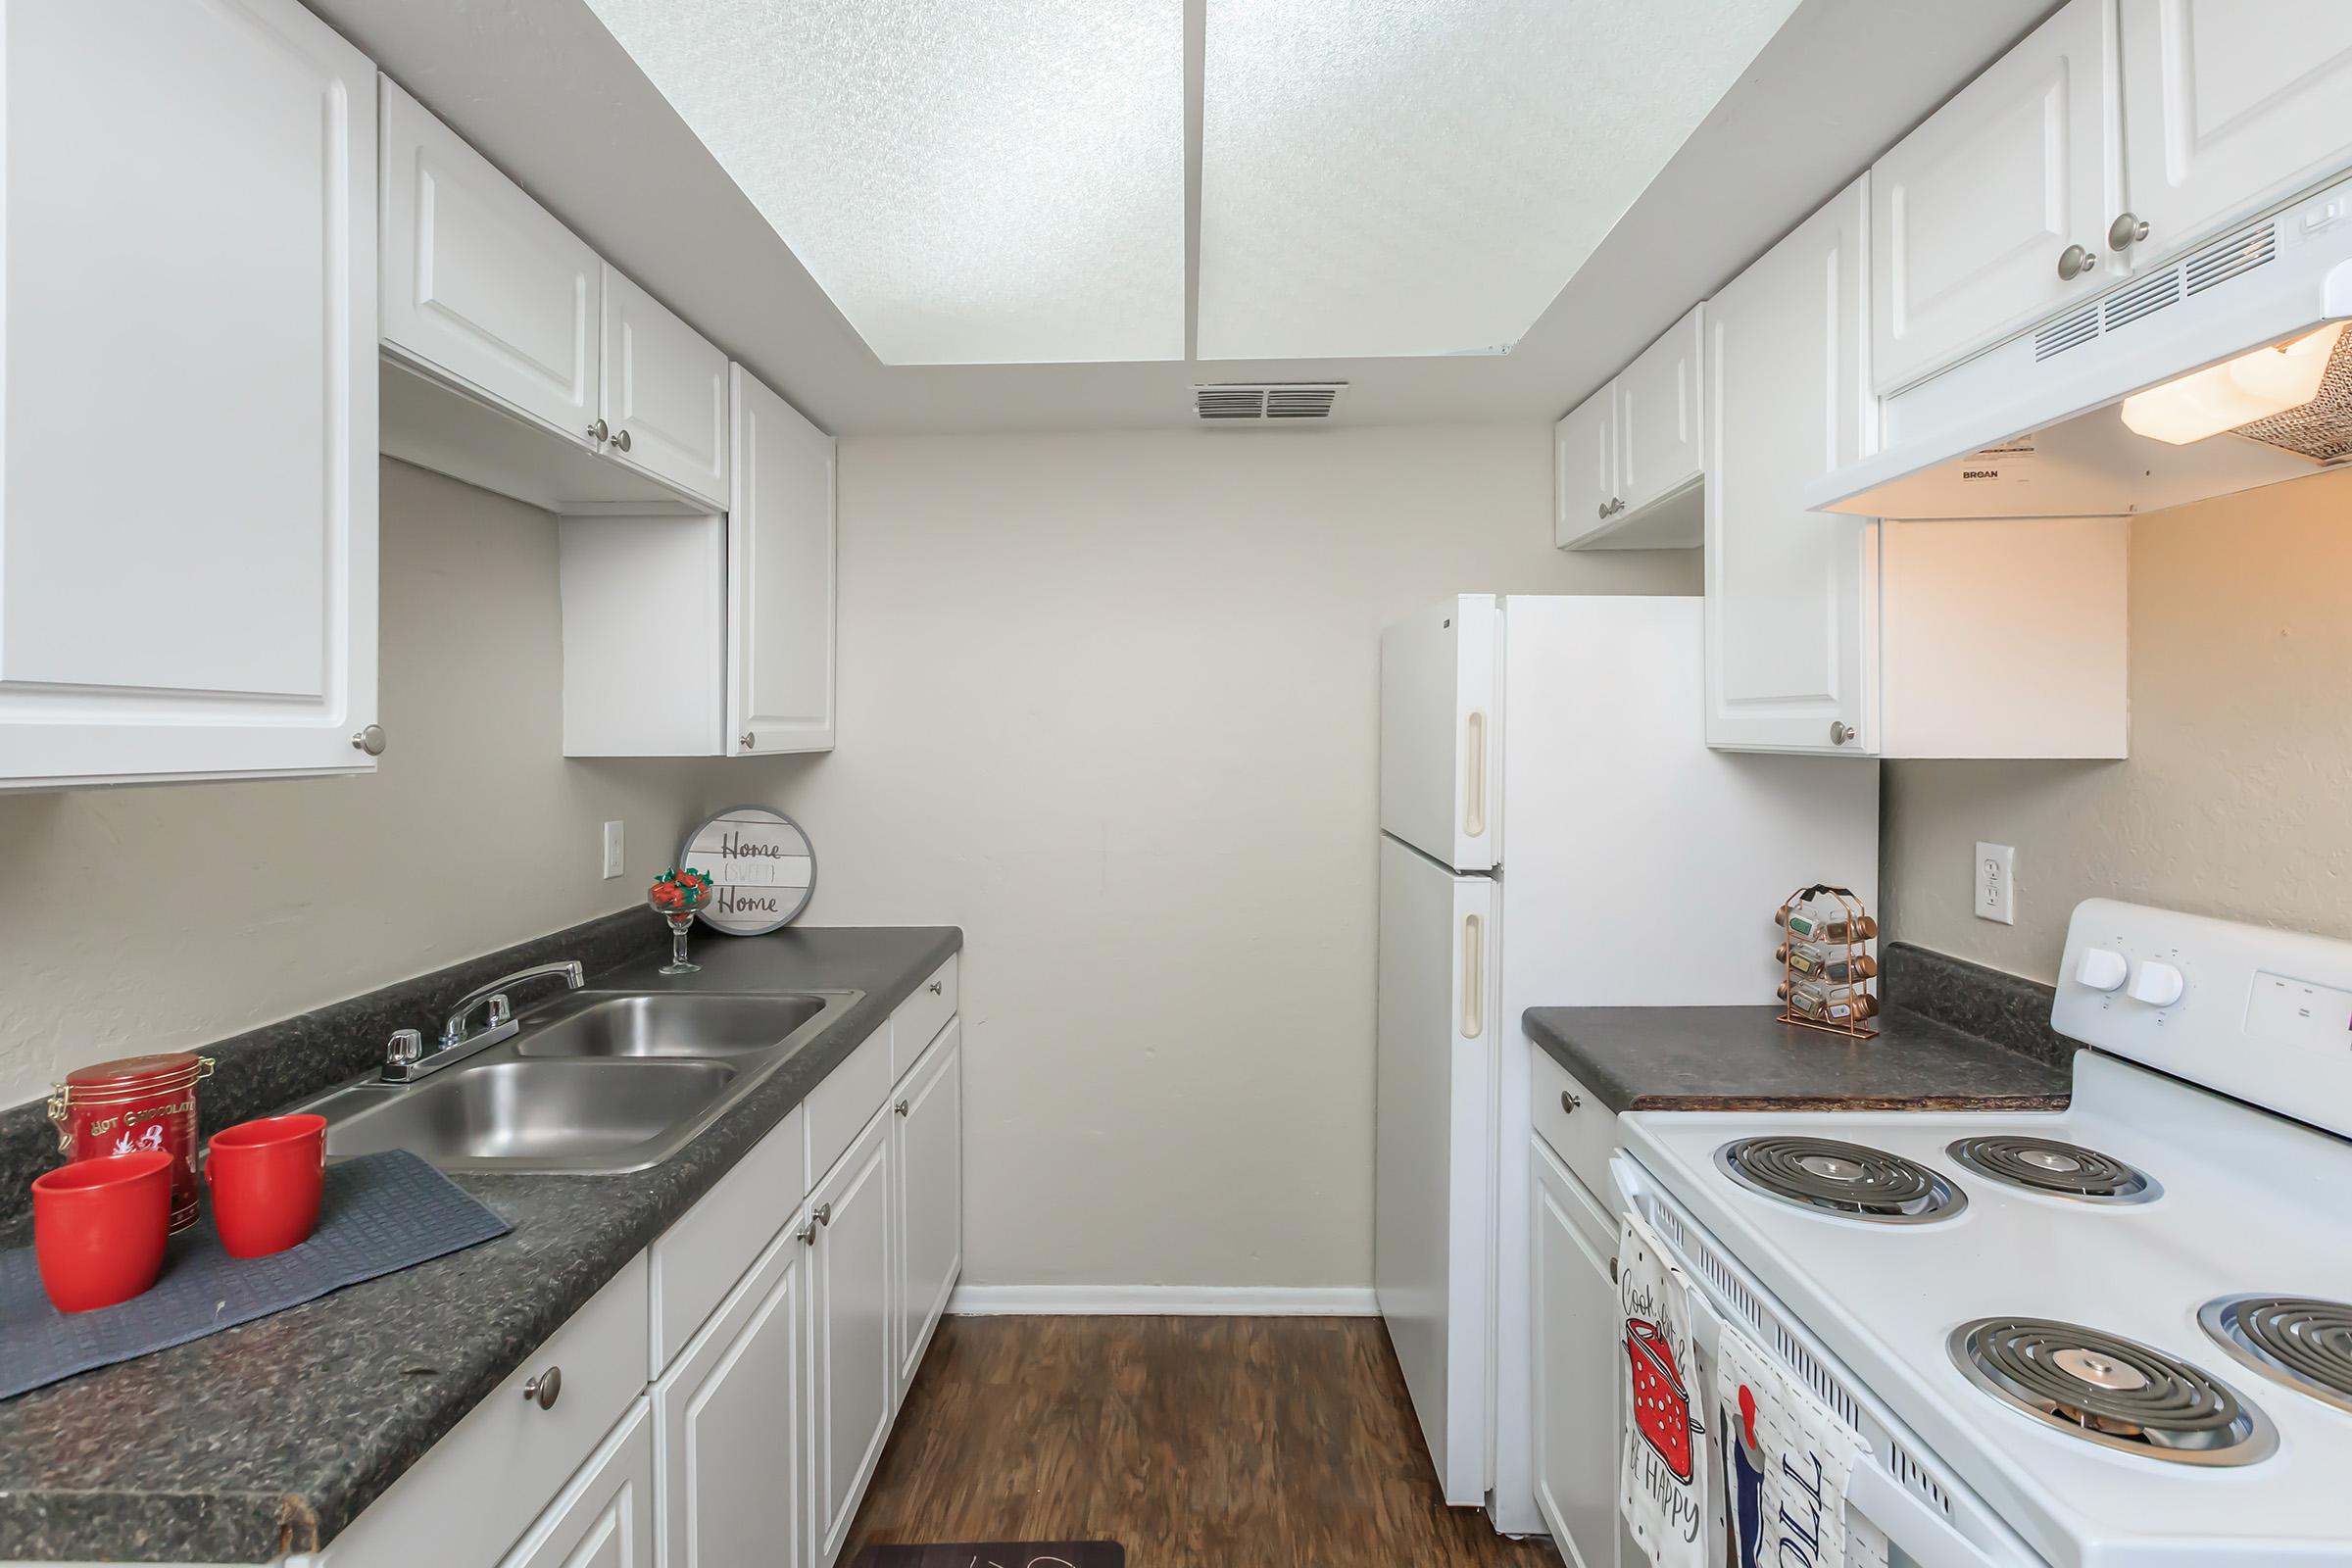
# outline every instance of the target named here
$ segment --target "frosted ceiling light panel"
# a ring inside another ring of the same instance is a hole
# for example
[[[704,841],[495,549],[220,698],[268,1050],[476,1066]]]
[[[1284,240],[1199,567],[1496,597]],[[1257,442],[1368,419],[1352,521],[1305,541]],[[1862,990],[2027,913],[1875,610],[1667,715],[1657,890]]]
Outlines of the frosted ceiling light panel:
[[[1797,5],[1788,0],[1207,0],[1197,350],[1201,359],[1311,359],[1499,352],[1524,334]]]
[[[886,365],[1182,360],[1185,350],[1185,174],[1182,7],[1167,0],[588,0],[589,5]]]

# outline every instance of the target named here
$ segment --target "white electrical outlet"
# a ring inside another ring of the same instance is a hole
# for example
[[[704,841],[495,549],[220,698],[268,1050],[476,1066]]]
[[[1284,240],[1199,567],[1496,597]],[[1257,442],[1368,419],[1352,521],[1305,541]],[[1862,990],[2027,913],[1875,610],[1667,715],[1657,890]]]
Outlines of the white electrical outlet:
[[[1974,909],[1978,917],[2004,924],[2014,924],[2014,886],[2015,849],[2011,846],[1980,842],[1976,844]]]
[[[620,877],[623,873],[623,822],[616,820],[605,822],[603,826],[603,878],[610,879]]]

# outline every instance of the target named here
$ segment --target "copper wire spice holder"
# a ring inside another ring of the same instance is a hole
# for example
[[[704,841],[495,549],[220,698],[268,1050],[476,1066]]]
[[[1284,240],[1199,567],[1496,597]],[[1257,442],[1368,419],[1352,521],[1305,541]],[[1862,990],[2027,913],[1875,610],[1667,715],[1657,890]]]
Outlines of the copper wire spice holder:
[[[1816,884],[1796,890],[1785,902],[1775,923],[1780,930],[1784,1005],[1780,1022],[1854,1040],[1875,1039],[1880,1032],[1853,1007],[1844,1021],[1808,1016],[1794,1008],[1791,999],[1801,976],[1793,964],[1793,950],[1801,942],[1814,947],[1844,950],[1844,982],[1829,982],[1826,976],[1803,976],[1823,983],[1845,983],[1852,998],[1876,997],[1875,990],[1865,990],[1876,979],[1877,965],[1871,951],[1877,928],[1860,900],[1849,889],[1826,884]],[[1789,911],[1822,895],[1836,899],[1844,911],[1845,940],[1838,942],[1813,937],[1799,938],[1785,924]]]

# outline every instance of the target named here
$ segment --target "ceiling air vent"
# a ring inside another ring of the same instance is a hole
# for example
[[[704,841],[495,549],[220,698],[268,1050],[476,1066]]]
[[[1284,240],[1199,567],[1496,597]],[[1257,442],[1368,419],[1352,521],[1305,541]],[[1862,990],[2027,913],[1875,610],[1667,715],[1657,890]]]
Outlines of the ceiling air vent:
[[[1214,422],[1263,422],[1330,418],[1347,383],[1220,383],[1195,385],[1196,413],[1200,420]]]

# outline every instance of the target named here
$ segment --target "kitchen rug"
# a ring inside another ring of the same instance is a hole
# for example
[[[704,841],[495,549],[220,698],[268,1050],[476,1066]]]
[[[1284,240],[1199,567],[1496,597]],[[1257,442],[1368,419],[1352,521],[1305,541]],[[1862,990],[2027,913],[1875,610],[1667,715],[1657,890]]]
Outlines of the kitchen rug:
[[[870,1545],[856,1560],[854,1568],[1125,1568],[1124,1546],[1114,1542],[1092,1542],[908,1544]]]
[[[414,1153],[394,1150],[330,1164],[325,1173],[319,1222],[309,1240],[285,1251],[254,1259],[231,1259],[221,1248],[208,1211],[197,1225],[172,1239],[158,1283],[131,1301],[77,1314],[60,1313],[43,1294],[31,1246],[0,1252],[0,1398],[11,1397],[60,1379],[184,1343],[504,1235],[511,1225]]]

